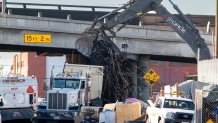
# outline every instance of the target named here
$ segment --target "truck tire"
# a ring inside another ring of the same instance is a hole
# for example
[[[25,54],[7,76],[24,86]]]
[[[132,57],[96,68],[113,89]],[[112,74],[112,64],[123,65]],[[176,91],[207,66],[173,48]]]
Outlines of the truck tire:
[[[37,119],[37,123],[46,123],[46,120],[40,120],[42,119],[38,120]]]
[[[146,114],[145,123],[150,123],[149,120],[148,114],[147,116]]]
[[[162,119],[160,117],[158,123],[162,123]]]
[[[2,119],[1,114],[0,112],[0,123],[2,123]]]

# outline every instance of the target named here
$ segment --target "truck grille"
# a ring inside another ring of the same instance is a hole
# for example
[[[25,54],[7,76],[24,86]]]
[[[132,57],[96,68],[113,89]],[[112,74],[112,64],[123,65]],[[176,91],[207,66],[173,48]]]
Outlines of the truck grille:
[[[49,93],[49,98],[48,102],[49,100],[48,105],[48,109],[65,109],[66,111],[67,107],[67,103],[66,105],[67,101],[67,94],[61,93]]]
[[[193,116],[193,114],[179,113],[178,115],[177,113],[177,118],[180,119],[187,119],[191,120]]]

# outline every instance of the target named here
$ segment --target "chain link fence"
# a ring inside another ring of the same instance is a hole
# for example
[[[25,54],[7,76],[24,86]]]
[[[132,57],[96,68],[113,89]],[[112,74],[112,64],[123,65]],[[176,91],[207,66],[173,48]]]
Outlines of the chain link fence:
[[[215,112],[217,106],[218,108],[218,91],[208,91],[196,90],[195,93],[195,123],[205,123],[210,119],[214,121],[214,122],[216,121],[216,117]]]

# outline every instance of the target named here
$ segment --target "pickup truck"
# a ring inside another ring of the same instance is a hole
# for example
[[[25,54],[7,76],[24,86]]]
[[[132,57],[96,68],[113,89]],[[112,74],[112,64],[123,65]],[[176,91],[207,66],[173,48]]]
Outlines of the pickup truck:
[[[183,98],[179,97],[158,97],[155,102],[155,103],[150,102],[152,101],[147,101],[151,104],[150,105],[147,109],[146,114],[146,123],[190,123],[194,122],[192,121],[194,114],[194,102],[190,99]]]

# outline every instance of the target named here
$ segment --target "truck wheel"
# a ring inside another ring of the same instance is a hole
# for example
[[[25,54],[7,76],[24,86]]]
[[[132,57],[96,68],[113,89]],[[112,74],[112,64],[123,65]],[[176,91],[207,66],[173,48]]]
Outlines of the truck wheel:
[[[162,123],[162,119],[159,119],[158,123]]]
[[[150,123],[149,120],[148,114],[147,116],[146,114],[145,123]]]

